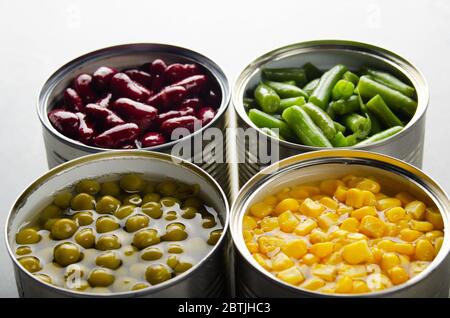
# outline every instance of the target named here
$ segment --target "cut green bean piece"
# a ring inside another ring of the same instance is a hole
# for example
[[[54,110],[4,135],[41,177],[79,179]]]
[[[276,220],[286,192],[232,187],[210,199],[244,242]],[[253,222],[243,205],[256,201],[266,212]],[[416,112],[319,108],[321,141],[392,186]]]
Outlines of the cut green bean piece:
[[[311,95],[315,88],[316,88],[320,81],[320,78],[317,78],[311,81],[303,87],[303,90],[309,95]]]
[[[347,68],[343,65],[340,64],[335,66],[326,72],[322,75],[318,84],[309,99],[309,101],[323,109],[327,107],[331,94],[333,88],[337,82],[341,79],[343,74],[347,71]]]
[[[353,95],[346,99],[341,99],[334,101],[330,102],[329,107],[333,112],[335,114],[339,115],[343,115],[351,113],[356,112],[360,109],[359,99],[357,95]]]
[[[258,105],[265,112],[270,114],[276,112],[279,107],[280,103],[280,98],[274,90],[270,87],[262,83],[260,83],[255,90],[254,95]]]
[[[257,127],[262,128],[266,127],[267,128],[275,128],[279,130],[279,134],[285,139],[290,140],[295,139],[295,136],[288,125],[283,121],[276,118],[266,113],[256,109],[251,109],[248,114],[250,119]]]
[[[254,99],[246,97],[244,97],[243,102],[244,107],[247,112],[249,110],[256,107],[256,103]]]
[[[331,142],[334,147],[345,147],[347,146],[347,142],[346,138],[341,131],[338,131],[334,137],[335,138],[331,139]]]
[[[300,88],[294,85],[292,85],[280,82],[270,81],[264,81],[264,85],[265,84],[271,88],[282,98],[289,98],[302,96],[306,98],[308,98],[308,94],[305,92]]]
[[[348,71],[344,73],[343,78],[344,79],[351,82],[356,86],[358,84],[359,80],[359,76],[354,73],[350,71]]]
[[[383,130],[381,124],[374,114],[369,111],[366,105],[363,101],[356,88],[356,91],[358,98],[360,106],[360,112],[365,115],[369,117],[371,121],[371,130],[369,135],[373,135]]]
[[[362,141],[357,144],[359,146],[366,146],[374,143],[388,138],[400,132],[403,128],[404,127],[398,126],[394,126],[378,133]]]
[[[412,98],[415,94],[415,90],[412,86],[408,85],[391,74],[389,73],[380,71],[366,67],[361,71],[365,74],[369,74],[372,79],[393,89],[398,91],[407,96]]]
[[[345,133],[346,129],[346,127],[338,122],[334,121],[334,125],[337,132],[338,132],[341,131],[339,132]]]
[[[385,103],[380,95],[373,96],[373,98],[369,100],[366,106],[386,127],[403,126],[403,125],[399,118],[395,115]]]
[[[283,99],[281,99],[279,108],[277,111],[278,113],[282,113],[285,109],[294,105],[300,106],[306,103],[306,101],[304,97],[302,96],[298,96],[300,97],[295,97]]]
[[[366,114],[366,118],[356,113],[352,113],[354,114],[344,115],[342,118],[342,122],[349,130],[353,132],[357,138],[361,139],[367,137],[369,134],[371,130],[371,123],[370,119]]]
[[[296,86],[296,82],[292,80],[288,80],[290,81],[283,81],[283,83],[291,85]]]
[[[332,99],[335,100],[342,99],[346,99],[352,96],[355,88],[354,84],[352,82],[342,79],[341,78],[334,86],[332,90]]]
[[[300,68],[266,68],[262,70],[263,78],[268,80],[280,82],[289,81],[295,81],[296,85],[300,86],[300,87],[306,84],[307,80],[306,74],[304,69]]]
[[[313,121],[322,131],[329,140],[333,139],[336,133],[336,129],[333,121],[330,117],[324,110],[317,106],[311,103],[307,103],[300,106],[309,116]]]

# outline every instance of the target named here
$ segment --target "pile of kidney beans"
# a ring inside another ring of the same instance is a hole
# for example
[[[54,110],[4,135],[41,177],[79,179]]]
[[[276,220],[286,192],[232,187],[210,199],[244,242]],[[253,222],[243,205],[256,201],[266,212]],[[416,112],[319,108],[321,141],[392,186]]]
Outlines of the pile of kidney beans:
[[[221,98],[217,83],[213,82],[198,65],[176,63],[167,66],[163,60],[157,59],[151,63],[147,63],[138,68],[119,71],[113,68],[105,66],[100,67],[92,74],[80,74],[73,80],[73,84],[64,91],[63,105],[54,108],[48,114],[49,120],[55,128],[66,136],[86,144],[104,148],[127,149],[156,146],[170,141],[172,132],[175,128],[187,128],[190,132],[210,122],[216,116],[216,109],[220,106]]]

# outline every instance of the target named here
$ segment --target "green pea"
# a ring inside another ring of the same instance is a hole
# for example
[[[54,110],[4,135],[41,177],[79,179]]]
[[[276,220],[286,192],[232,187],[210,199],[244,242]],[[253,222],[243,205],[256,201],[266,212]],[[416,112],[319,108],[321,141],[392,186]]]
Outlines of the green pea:
[[[76,242],[77,243],[84,248],[88,249],[94,247],[96,238],[94,233],[92,229],[88,228],[84,229],[83,229],[77,233],[76,233],[74,237]]]
[[[200,210],[203,206],[203,202],[200,198],[196,197],[189,197],[191,198],[187,198],[183,203],[183,207],[192,207],[198,209],[196,210]]]
[[[157,265],[152,265],[148,267],[145,273],[146,280],[152,285],[156,285],[165,281],[169,280],[172,276],[170,272],[165,266],[160,264],[155,264]]]
[[[148,287],[149,287],[149,285],[145,283],[137,283],[130,289],[134,291],[137,290],[144,289]]]
[[[193,265],[191,263],[187,262],[180,262],[182,261],[178,262],[174,268],[174,270],[177,274],[182,273],[190,269]]]
[[[142,212],[151,217],[154,219],[160,219],[163,213],[161,206],[161,204],[157,202],[148,202],[141,206]]]
[[[167,213],[165,217],[165,220],[172,221],[177,219],[177,213],[174,211],[171,211],[167,212]]]
[[[121,192],[121,188],[120,187],[119,182],[115,181],[106,181],[108,182],[103,182],[101,185],[101,194],[104,196],[110,196],[115,197],[119,196]]]
[[[80,260],[82,255],[80,250],[75,244],[68,242],[55,246],[54,251],[54,261],[58,264],[64,267],[68,266],[68,265],[76,263]]]
[[[63,216],[61,209],[61,208],[53,204],[51,204],[43,209],[40,214],[39,221],[40,219],[41,224],[45,224],[49,219],[55,218],[59,218]]]
[[[144,204],[150,202],[160,202],[158,201],[162,198],[161,197],[159,194],[155,193],[148,193],[143,197],[142,204]]]
[[[129,246],[128,248],[124,250],[124,255],[126,256],[130,256],[134,255],[134,254],[137,250],[138,249],[133,246]]]
[[[145,187],[145,183],[143,179],[139,176],[135,174],[130,174],[123,176],[120,181],[120,186],[125,192],[132,193],[141,192]]]
[[[76,186],[76,191],[79,193],[86,193],[91,195],[95,195],[96,194],[100,191],[101,187],[99,182],[94,180],[84,179],[86,180],[81,180]]]
[[[126,220],[125,227],[127,232],[134,232],[146,227],[149,225],[149,218],[146,216],[141,214],[137,214],[130,217]]]
[[[191,219],[195,217],[198,212],[196,208],[194,207],[185,207],[182,211],[182,212],[181,216],[186,219]]]
[[[116,252],[110,251],[104,253],[97,256],[96,261],[96,265],[99,266],[104,267],[115,270],[115,269],[119,268],[122,264],[122,262],[119,256]]]
[[[151,261],[159,259],[163,256],[163,252],[158,248],[154,247],[148,247],[150,248],[145,248],[142,252],[141,257],[142,259],[147,261]]]
[[[203,218],[202,227],[205,228],[211,228],[217,225],[217,224],[215,220],[214,216],[210,215]]]
[[[78,228],[78,226],[75,221],[72,220],[67,218],[63,218],[56,221],[54,223],[51,228],[51,232],[52,238],[56,239],[57,240],[62,240],[70,238],[75,233]]]
[[[102,216],[104,217],[99,217],[96,222],[96,229],[97,233],[104,233],[113,231],[119,228],[120,226],[118,222],[111,216]]]
[[[91,212],[84,211],[86,212],[78,212],[73,215],[72,218],[79,226],[84,226],[92,224],[94,220],[93,215]]]
[[[76,211],[89,210],[93,210],[95,207],[95,198],[90,195],[86,193],[81,193],[77,195],[71,200],[71,208]]]
[[[179,205],[182,203],[177,198],[171,197],[164,197],[160,199],[160,201],[161,205],[167,208],[172,207],[176,206],[174,205]]]
[[[109,270],[101,268],[97,268],[92,270],[89,276],[88,280],[89,284],[93,287],[105,287],[109,286],[114,283],[115,278],[114,276]]]
[[[161,241],[159,236],[157,230],[153,229],[143,229],[145,230],[141,230],[134,235],[133,240],[133,244],[136,248],[141,249],[145,248],[152,245],[157,244]]]
[[[34,244],[38,243],[41,239],[41,236],[35,229],[31,228],[24,228],[19,231],[16,235],[16,243],[19,244]]]
[[[122,219],[128,216],[134,212],[135,206],[133,205],[122,205],[122,206],[118,208],[118,210],[113,215],[119,219]]]
[[[96,211],[101,214],[112,214],[117,211],[118,208],[120,207],[121,203],[119,200],[112,196],[106,195],[101,198],[101,199],[97,201],[96,207]]]
[[[41,267],[40,262],[38,258],[33,256],[26,256],[18,259],[19,262],[28,272],[33,273],[37,272],[37,271],[41,270]]]
[[[207,241],[207,245],[208,244],[213,246],[216,245],[220,238],[222,234],[222,229],[218,230],[215,230],[211,232]]]
[[[168,257],[166,263],[170,268],[174,269],[178,263],[179,261],[179,260],[178,256],[172,255]]]
[[[171,181],[163,181],[158,184],[156,188],[159,193],[163,196],[172,196],[176,194],[177,190],[177,185],[175,182]]]
[[[133,194],[126,196],[123,200],[123,204],[126,205],[132,205],[139,206],[141,205],[143,201],[141,196],[137,194]]]
[[[54,198],[53,203],[53,204],[58,207],[62,209],[65,209],[69,207],[70,205],[71,200],[73,197],[72,193],[67,191],[57,194]]]
[[[171,223],[166,226],[166,233],[162,236],[162,240],[165,241],[180,241],[185,240],[188,236],[187,232],[185,232],[185,226],[181,223]]]
[[[30,254],[32,253],[32,249],[28,246],[21,246],[16,249],[16,254],[20,256],[21,256],[25,255]]]
[[[178,254],[179,254],[183,253],[183,249],[180,245],[176,244],[171,244],[170,246],[169,244],[168,251],[169,253]]]
[[[51,229],[53,225],[56,221],[60,220],[62,218],[50,218],[52,219],[48,219],[45,223],[43,227],[44,227],[44,229],[51,232]]]
[[[145,195],[150,194],[155,192],[156,188],[156,184],[153,182],[148,182],[143,191],[143,192]]]
[[[96,245],[96,249],[104,251],[106,250],[119,249],[121,246],[121,244],[118,237],[114,235],[101,235],[97,240]]]
[[[52,284],[52,278],[48,275],[40,273],[32,275],[41,281],[46,282],[44,283]]]

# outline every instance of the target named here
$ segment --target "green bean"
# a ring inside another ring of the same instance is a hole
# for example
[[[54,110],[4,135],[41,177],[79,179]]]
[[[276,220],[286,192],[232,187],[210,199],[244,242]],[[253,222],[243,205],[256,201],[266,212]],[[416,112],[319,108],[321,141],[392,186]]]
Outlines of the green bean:
[[[309,101],[322,108],[323,110],[328,104],[329,100],[333,87],[347,70],[347,68],[343,65],[340,64],[335,66],[323,74],[320,79],[319,83],[313,92],[309,99]]]
[[[265,80],[264,83],[265,84],[271,88],[282,98],[289,98],[302,96],[306,98],[308,98],[308,94],[298,87],[297,86],[284,83],[280,82],[270,81]]]
[[[307,103],[300,106],[309,116],[313,121],[322,131],[326,137],[330,140],[334,137],[336,133],[336,129],[333,121],[324,110],[317,106],[311,103]]]
[[[352,82],[342,79],[341,78],[334,86],[332,90],[332,99],[335,100],[342,99],[346,99],[352,96],[354,91],[355,86]]]
[[[349,147],[354,145],[357,144],[358,140],[356,135],[354,134],[350,135],[349,135],[345,137],[346,139],[347,146],[349,146]]]
[[[288,108],[284,111],[282,115],[283,119],[287,122],[290,127],[296,134],[300,140],[304,145],[319,147],[332,147],[331,143],[328,140],[320,129],[300,106],[293,106]]]
[[[320,78],[322,76],[323,72],[314,65],[312,63],[308,62],[309,63],[304,64],[302,68],[304,69],[306,76],[307,80],[310,81],[314,79]]]
[[[415,89],[411,86],[406,84],[394,76],[388,73],[365,67],[362,71],[364,74],[368,74],[372,79],[393,89],[396,90],[405,95],[412,98],[415,94]]]
[[[334,147],[345,147],[347,146],[347,142],[346,138],[341,131],[338,131],[335,136],[331,139],[331,142]]]
[[[295,97],[283,99],[281,99],[279,109],[278,108],[277,112],[281,113],[287,108],[291,106],[295,105],[299,106],[305,104],[306,102],[305,98],[302,96],[298,97]]]
[[[359,100],[358,96],[354,95],[353,95],[346,99],[341,99],[334,101],[330,102],[329,107],[327,108],[327,112],[330,107],[334,114],[341,115],[343,115],[351,113],[358,111],[360,107]]]
[[[311,95],[315,88],[316,88],[320,81],[320,78],[317,78],[311,81],[303,87],[303,90],[309,95]]]
[[[359,80],[359,76],[358,76],[354,73],[350,71],[348,71],[344,73],[343,78],[344,79],[351,82],[356,86],[358,84]]]
[[[269,128],[274,128],[279,130],[279,134],[285,139],[291,140],[296,138],[295,136],[289,127],[285,122],[274,117],[261,111],[256,109],[253,109],[249,111],[248,115],[250,119],[257,127],[262,128],[264,127]]]
[[[396,113],[405,115],[411,118],[414,114],[416,110],[417,106],[417,102],[405,95],[396,90],[377,82],[373,80],[367,76],[362,76],[358,84],[357,89],[362,98],[370,99],[376,95],[380,95],[390,108]]]
[[[283,81],[283,83],[291,85],[296,86],[296,82],[292,80],[288,80],[290,81]]]
[[[262,83],[260,83],[257,87],[254,92],[254,95],[258,105],[259,105],[264,112],[269,113],[274,113],[279,108],[280,102],[280,98],[274,90],[268,86]]]
[[[362,100],[361,96],[360,96],[358,91],[356,90],[358,94],[358,98],[360,106],[360,109],[361,113],[369,117],[371,121],[371,128],[370,135],[372,135],[382,131],[382,127],[380,122],[379,121],[373,113],[369,111],[367,107]]]
[[[265,133],[265,134],[269,136],[277,139],[282,140],[284,141],[285,139],[279,134],[279,130],[269,128],[265,127],[261,128],[261,131]]]
[[[338,122],[334,121],[334,125],[337,132],[339,132],[339,131],[343,133],[346,131],[346,127]]]
[[[383,100],[380,95],[376,95],[371,99],[368,102],[366,106],[386,127],[403,126],[402,122],[398,118],[390,109]]]
[[[243,101],[244,109],[247,111],[251,109],[256,107],[256,103],[254,99],[246,97],[244,97]]]
[[[345,126],[356,135],[357,138],[361,139],[366,137],[369,135],[371,128],[371,122],[369,117],[368,116],[364,117],[356,113],[345,115],[342,117],[342,121]]]
[[[292,80],[295,81],[298,86],[303,86],[307,82],[307,78],[304,69],[300,68],[266,68],[262,70],[263,78],[268,80],[280,82],[288,81]]]
[[[400,126],[394,126],[378,133],[362,141],[357,144],[359,146],[366,146],[385,139],[390,137],[396,134],[401,131],[404,128]]]

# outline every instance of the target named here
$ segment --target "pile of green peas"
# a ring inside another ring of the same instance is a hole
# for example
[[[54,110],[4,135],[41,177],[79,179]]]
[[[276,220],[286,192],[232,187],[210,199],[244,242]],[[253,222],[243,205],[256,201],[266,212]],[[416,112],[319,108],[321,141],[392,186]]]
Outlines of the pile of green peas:
[[[16,235],[15,253],[20,264],[37,278],[47,283],[66,288],[75,291],[97,293],[111,293],[142,289],[159,284],[187,271],[203,259],[218,241],[222,233],[222,226],[215,209],[200,196],[200,189],[198,185],[190,185],[171,180],[155,182],[138,174],[133,173],[120,176],[106,177],[101,180],[88,179],[82,180],[68,189],[62,190],[52,197],[52,203],[43,208],[37,216],[22,226]]]

